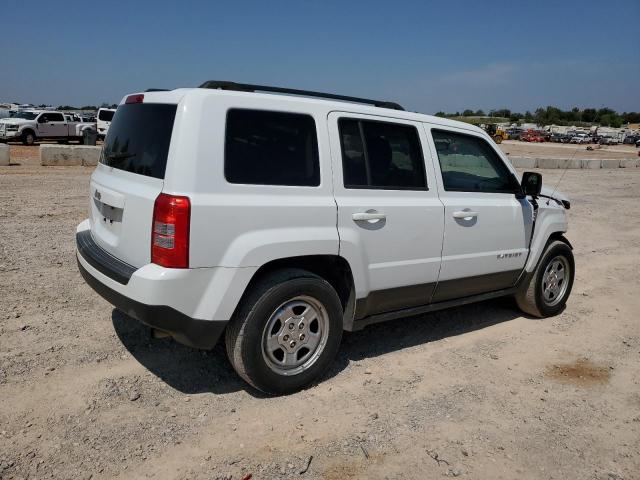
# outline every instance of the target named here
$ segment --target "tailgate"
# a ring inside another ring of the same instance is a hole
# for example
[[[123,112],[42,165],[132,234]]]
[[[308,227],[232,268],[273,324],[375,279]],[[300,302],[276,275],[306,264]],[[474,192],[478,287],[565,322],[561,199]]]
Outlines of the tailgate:
[[[98,167],[92,175],[90,187],[90,217],[92,237],[97,244],[113,256],[135,267],[140,267],[150,262],[152,222],[155,200],[162,191],[167,158],[176,110],[176,104],[140,104],[121,104],[115,114],[106,139]]]

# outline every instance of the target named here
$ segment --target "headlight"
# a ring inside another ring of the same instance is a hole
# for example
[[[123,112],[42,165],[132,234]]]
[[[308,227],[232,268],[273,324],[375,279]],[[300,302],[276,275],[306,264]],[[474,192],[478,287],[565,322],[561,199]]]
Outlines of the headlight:
[[[19,128],[19,126],[15,125],[7,125],[6,128],[7,131],[17,131]]]

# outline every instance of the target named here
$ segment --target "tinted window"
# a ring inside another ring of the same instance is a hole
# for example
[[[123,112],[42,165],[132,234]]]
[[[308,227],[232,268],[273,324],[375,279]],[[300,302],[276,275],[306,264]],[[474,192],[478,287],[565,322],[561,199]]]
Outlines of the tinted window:
[[[345,188],[416,189],[427,189],[423,158],[417,131],[414,127],[400,124],[350,119],[340,119],[339,124],[342,152],[344,184]]]
[[[60,121],[60,122],[64,121],[64,118],[63,114],[59,113],[46,113],[41,116],[46,120],[43,121],[50,122],[56,122]]]
[[[18,118],[30,120],[34,120],[37,116],[39,114],[32,112],[16,112],[10,115],[11,118]]]
[[[225,150],[225,178],[232,183],[272,185],[318,186],[320,182],[318,152],[315,122],[310,115],[265,111],[233,109],[227,115]]]
[[[142,175],[158,178],[164,178],[168,152],[176,110],[176,105],[157,104],[125,104],[118,108],[106,137],[101,157],[101,163],[119,169]]]
[[[100,110],[98,114],[98,119],[102,121],[112,121],[115,112],[114,111],[106,110]]]
[[[517,186],[513,175],[490,145],[484,140],[478,137],[439,130],[433,130],[432,133],[441,169],[444,187],[448,191],[490,192],[501,193],[513,193]]]

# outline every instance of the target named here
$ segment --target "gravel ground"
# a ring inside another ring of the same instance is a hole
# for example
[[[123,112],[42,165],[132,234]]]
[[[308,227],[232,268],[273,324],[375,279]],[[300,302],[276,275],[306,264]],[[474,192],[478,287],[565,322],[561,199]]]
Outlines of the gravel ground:
[[[572,198],[569,238],[575,247],[577,279],[565,313],[545,321],[523,317],[508,298],[369,327],[361,332],[346,334],[339,356],[322,383],[300,393],[280,398],[264,397],[237,379],[220,346],[209,353],[191,350],[168,339],[151,340],[147,329],[115,310],[84,284],[78,273],[74,256],[74,228],[86,215],[90,169],[81,167],[38,167],[33,148],[12,146],[13,166],[0,169],[0,478],[109,479],[113,478],[242,479],[352,479],[497,478],[626,480],[640,478],[640,302],[640,282],[640,169],[600,170],[568,170],[560,188]],[[555,184],[562,171],[541,171],[549,184]]]
[[[637,159],[639,150],[633,145],[622,144],[609,146],[592,144],[586,145],[550,143],[531,143],[512,140],[508,140],[500,144],[500,148],[509,155],[516,156],[539,158],[559,158],[564,159],[568,158],[589,159],[624,159],[633,158]],[[586,150],[590,146],[593,150]]]

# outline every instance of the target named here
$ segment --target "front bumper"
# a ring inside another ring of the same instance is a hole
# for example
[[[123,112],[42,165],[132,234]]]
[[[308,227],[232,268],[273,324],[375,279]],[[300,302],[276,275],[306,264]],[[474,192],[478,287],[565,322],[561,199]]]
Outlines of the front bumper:
[[[129,316],[138,320],[148,326],[169,333],[176,341],[194,348],[209,349],[214,348],[228,321],[208,320],[193,318],[168,305],[156,304],[150,304],[137,300],[115,288],[121,289],[128,284],[136,269],[111,256],[103,250],[93,241],[89,230],[83,230],[76,233],[77,257],[78,267],[81,274],[89,286],[110,303]]]
[[[8,140],[18,138],[20,137],[20,133],[17,131],[0,131],[0,139],[4,140]]]

